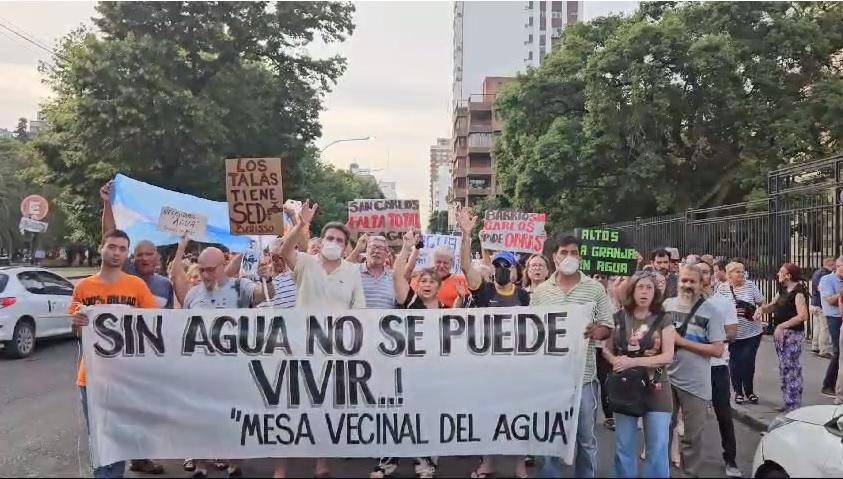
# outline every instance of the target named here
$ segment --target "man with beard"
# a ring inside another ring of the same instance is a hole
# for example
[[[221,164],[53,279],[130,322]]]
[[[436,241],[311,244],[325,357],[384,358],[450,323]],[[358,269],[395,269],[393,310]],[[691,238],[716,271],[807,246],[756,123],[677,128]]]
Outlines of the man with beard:
[[[666,289],[664,293],[664,298],[676,297],[677,293],[677,276],[675,273],[671,273],[671,253],[665,249],[661,248],[653,251],[650,256],[652,269],[660,273],[666,280]]]
[[[264,267],[260,272],[262,279],[266,280],[267,288],[266,296],[258,284],[245,278],[232,279],[226,272],[226,260],[224,252],[215,247],[207,247],[198,256],[198,267],[202,282],[190,289],[184,268],[178,267],[173,269],[174,288],[177,298],[184,309],[222,309],[254,307],[274,296],[275,290],[270,267]],[[185,468],[193,473],[194,477],[204,477],[208,472],[196,461],[189,459],[185,463]],[[241,475],[240,467],[236,462],[231,461],[227,462],[227,477],[236,477]],[[216,463],[226,467],[225,461],[215,460]],[[181,257],[175,258],[180,263]]]
[[[101,252],[102,261],[99,273],[82,280],[75,286],[70,309],[73,318],[72,323],[75,331],[81,336],[80,328],[88,324],[89,320],[83,307],[101,304],[124,304],[132,307],[149,309],[157,307],[156,300],[145,283],[141,279],[123,272],[123,266],[128,256],[129,236],[121,230],[112,230],[104,234]],[[94,468],[94,478],[122,478],[125,471],[125,462],[121,462]],[[80,360],[77,382],[80,392],[83,411],[88,426],[87,387],[87,377],[84,361]],[[159,467],[148,472],[159,474],[164,472],[160,465],[154,464]]]
[[[684,435],[680,443],[683,468],[688,477],[698,477],[702,456],[704,426],[706,421],[707,408],[712,398],[711,358],[721,357],[724,350],[725,333],[723,315],[716,305],[702,296],[703,274],[697,265],[685,265],[680,269],[678,281],[678,297],[666,299],[663,305],[665,312],[676,328],[676,350],[673,363],[668,368],[669,377],[673,392],[674,413],[671,428],[671,436],[676,424],[678,413],[681,408],[684,424]]]

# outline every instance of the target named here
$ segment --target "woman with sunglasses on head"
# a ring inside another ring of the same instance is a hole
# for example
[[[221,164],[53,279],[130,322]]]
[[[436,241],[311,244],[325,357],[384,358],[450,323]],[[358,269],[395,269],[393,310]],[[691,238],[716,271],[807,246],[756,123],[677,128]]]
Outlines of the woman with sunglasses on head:
[[[630,398],[625,390],[627,386],[610,388],[609,397],[614,409],[616,433],[615,477],[638,477],[638,417],[631,414],[642,414],[643,419],[646,455],[641,477],[670,477],[668,452],[669,448],[670,425],[673,408],[672,395],[666,368],[673,360],[675,327],[666,319],[661,307],[662,296],[657,288],[654,273],[637,273],[628,282],[622,298],[622,309],[614,315],[615,327],[603,350],[604,357],[613,365],[613,376],[608,379],[609,384],[632,384],[623,382],[624,378],[642,378],[639,400],[633,406],[639,411],[631,411],[622,407]]]

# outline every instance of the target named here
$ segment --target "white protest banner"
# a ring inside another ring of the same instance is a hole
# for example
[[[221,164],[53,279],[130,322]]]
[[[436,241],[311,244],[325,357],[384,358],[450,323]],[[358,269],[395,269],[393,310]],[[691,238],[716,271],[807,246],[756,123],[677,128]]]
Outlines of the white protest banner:
[[[354,310],[337,312],[309,309],[140,310],[108,306],[90,307],[82,338],[87,377],[91,453],[95,466],[132,458],[179,459],[186,457],[223,457],[233,459],[277,457],[307,457],[450,456],[490,454],[559,456],[572,463],[587,347],[583,334],[593,308],[592,304],[555,307],[421,310]]]
[[[420,230],[419,200],[364,199],[359,199],[348,202],[348,226],[352,233],[366,233],[385,236],[389,245],[395,247],[401,247],[403,234],[411,229]]]
[[[428,234],[424,234],[423,238],[425,246],[421,251],[415,266],[416,271],[434,266],[434,259],[433,254],[435,249],[443,246],[448,248],[451,252],[453,256],[452,272],[458,275],[461,271],[460,262],[460,253],[461,237],[452,235]]]
[[[161,208],[158,224],[158,230],[174,233],[179,236],[188,236],[195,239],[201,239],[205,237],[207,229],[207,216],[185,212],[166,206]]]
[[[504,251],[528,253],[542,253],[546,236],[545,229],[546,215],[543,214],[501,210],[490,210],[485,213],[483,227],[480,232],[481,244],[482,249],[497,251]]]
[[[19,231],[38,233],[43,233],[47,231],[48,227],[48,223],[32,219],[26,217],[22,217],[19,223]]]

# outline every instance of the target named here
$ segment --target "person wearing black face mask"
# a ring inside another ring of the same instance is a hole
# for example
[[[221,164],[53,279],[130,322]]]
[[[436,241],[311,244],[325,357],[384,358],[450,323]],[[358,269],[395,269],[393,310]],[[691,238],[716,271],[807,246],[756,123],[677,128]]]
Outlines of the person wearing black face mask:
[[[473,307],[477,308],[496,307],[528,306],[530,301],[530,294],[515,283],[520,282],[521,271],[518,266],[517,258],[513,253],[504,251],[498,252],[493,258],[492,263],[494,267],[494,279],[493,283],[484,280],[480,271],[471,261],[471,235],[478,219],[469,209],[464,208],[457,211],[457,221],[462,231],[462,239],[460,257],[461,267],[464,273],[471,293],[463,307]],[[476,478],[490,477],[496,474],[494,456],[483,456],[480,463],[470,477]],[[515,465],[513,472],[503,476],[521,478],[528,477],[523,456],[517,458],[510,456]]]

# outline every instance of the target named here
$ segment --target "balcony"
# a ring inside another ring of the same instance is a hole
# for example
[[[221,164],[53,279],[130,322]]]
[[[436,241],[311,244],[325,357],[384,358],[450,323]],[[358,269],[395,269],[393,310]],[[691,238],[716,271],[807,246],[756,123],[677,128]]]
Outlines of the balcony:
[[[493,126],[492,126],[491,122],[485,122],[483,123],[471,123],[468,129],[468,133],[490,133],[494,132]]]
[[[452,201],[458,199],[462,199],[464,204],[467,193],[467,189],[464,187],[457,187],[455,186],[451,188],[452,197]]]
[[[483,165],[473,166],[473,165],[468,167],[467,172],[470,175],[492,175],[493,171],[491,165]]]

